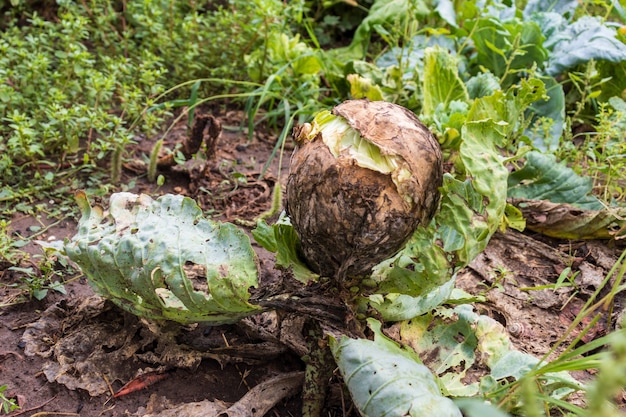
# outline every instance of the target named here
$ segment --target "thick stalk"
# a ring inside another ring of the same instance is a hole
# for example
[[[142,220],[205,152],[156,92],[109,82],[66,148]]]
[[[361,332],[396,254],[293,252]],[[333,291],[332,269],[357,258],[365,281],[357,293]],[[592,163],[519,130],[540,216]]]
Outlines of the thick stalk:
[[[305,334],[307,341],[309,352],[303,359],[306,364],[305,375],[302,397],[302,417],[321,417],[325,404],[329,385],[335,365],[334,359],[319,323],[314,320],[309,320],[305,328]]]

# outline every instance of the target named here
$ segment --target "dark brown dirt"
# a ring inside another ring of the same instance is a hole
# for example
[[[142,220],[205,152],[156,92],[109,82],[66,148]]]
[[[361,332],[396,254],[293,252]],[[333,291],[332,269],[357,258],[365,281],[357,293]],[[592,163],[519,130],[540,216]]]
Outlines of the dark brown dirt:
[[[12,305],[0,308],[0,385],[7,385],[6,396],[18,400],[22,409],[11,415],[30,415],[43,412],[66,416],[126,416],[167,415],[165,410],[177,405],[209,400],[218,405],[235,403],[256,386],[272,377],[300,371],[304,368],[297,319],[292,319],[293,334],[289,340],[262,336],[259,329],[271,332],[276,316],[264,315],[246,323],[226,326],[171,326],[167,328],[140,321],[109,304],[99,302],[84,277],[64,276],[66,294],[52,291],[42,300],[18,301],[23,292],[17,285],[25,278],[5,266],[0,269],[0,305]],[[473,294],[484,296],[486,301],[477,305],[477,310],[498,320],[509,332],[516,347],[539,357],[545,354],[564,333],[583,304],[612,266],[620,250],[599,242],[588,243],[556,241],[511,231],[504,234],[496,234],[486,251],[458,276],[458,286]],[[157,138],[141,141],[125,166],[123,182],[138,181],[135,191],[155,196],[168,192],[187,195],[197,200],[209,216],[232,222],[249,221],[270,208],[272,190],[276,182],[286,180],[286,167],[279,171],[277,155],[263,176],[262,171],[276,143],[276,138],[259,130],[250,141],[244,132],[229,129],[239,126],[242,115],[236,112],[218,113],[214,114],[225,128],[213,153],[161,171],[167,181],[160,187],[145,181],[145,161]],[[336,377],[327,404],[327,416],[354,416]],[[61,240],[75,234],[76,220],[66,219],[49,228],[36,238],[45,241]],[[114,398],[113,394],[139,374],[164,375],[160,380],[142,390]],[[297,393],[280,400],[267,416],[300,416],[301,402]],[[602,317],[585,338],[585,343],[610,331],[624,306],[618,302],[612,316]],[[255,246],[261,262],[264,282],[269,284],[282,278],[274,268],[272,255]],[[531,290],[527,288],[553,284],[567,265],[579,274],[572,285],[555,289]],[[31,225],[50,224],[48,220],[23,216],[13,220],[12,227],[26,236]],[[75,367],[55,380],[51,366],[57,363],[64,352],[69,352]],[[187,127],[181,123],[173,128],[165,141],[164,149],[171,149],[186,138]],[[100,354],[100,366],[94,370],[78,370],[82,355]],[[82,377],[89,378],[92,396],[87,388],[68,388]],[[25,248],[33,254],[42,252],[35,244]],[[287,147],[284,159],[286,165],[291,150]],[[105,389],[100,392],[94,386],[104,384]],[[579,379],[588,379],[591,375],[579,374]],[[22,265],[38,268],[37,262]]]

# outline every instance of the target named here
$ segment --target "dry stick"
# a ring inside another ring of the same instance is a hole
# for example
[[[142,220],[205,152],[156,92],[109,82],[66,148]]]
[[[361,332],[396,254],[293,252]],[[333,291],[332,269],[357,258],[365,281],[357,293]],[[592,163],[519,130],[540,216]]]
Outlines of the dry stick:
[[[278,402],[295,394],[301,389],[304,376],[304,372],[298,371],[273,377],[255,386],[236,403],[223,412],[217,417],[262,417],[274,407]]]
[[[57,395],[46,401],[42,404],[38,406],[33,407],[26,409],[20,410],[14,413],[7,416],[8,417],[15,417],[35,410],[43,407],[49,403],[56,399]],[[77,416],[79,415],[77,414],[72,414]],[[40,413],[38,413],[33,416],[35,416]]]
[[[101,375],[107,386],[109,390],[111,396],[110,400],[115,395],[115,391],[112,386],[106,374],[102,373]],[[108,403],[108,400],[107,401]],[[106,405],[106,402],[105,403]]]
[[[235,368],[236,368],[241,378],[241,380],[240,384],[243,383],[249,391],[251,389],[246,380],[247,375],[248,377],[249,371],[245,370],[243,373],[237,364],[235,364]],[[230,347],[230,345],[224,333],[222,333],[222,337],[225,343],[226,347]]]
[[[32,415],[29,417],[34,417],[55,416],[63,416],[76,417],[80,417],[80,414],[76,413],[62,412],[40,412]]]

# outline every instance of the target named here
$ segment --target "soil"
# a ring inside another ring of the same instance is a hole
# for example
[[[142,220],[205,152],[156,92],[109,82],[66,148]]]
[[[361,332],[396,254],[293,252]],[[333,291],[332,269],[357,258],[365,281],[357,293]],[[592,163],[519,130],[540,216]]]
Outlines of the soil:
[[[285,312],[270,312],[230,325],[216,326],[198,325],[184,326],[140,320],[97,296],[83,276],[65,275],[65,294],[53,291],[40,301],[16,302],[24,291],[14,286],[25,278],[5,265],[0,268],[1,292],[0,307],[0,384],[8,387],[4,395],[19,402],[21,409],[10,415],[117,416],[220,416],[300,416],[304,363],[300,357],[307,352],[301,315]],[[483,254],[458,275],[457,286],[474,295],[484,297],[484,302],[476,303],[476,310],[499,321],[507,330],[516,348],[541,358],[565,332],[590,295],[596,290],[622,250],[600,241],[577,242],[552,240],[530,233],[509,232],[496,234]],[[273,185],[285,178],[290,145],[286,146],[281,170],[278,156],[271,158],[277,138],[261,129],[250,138],[239,129],[242,113],[215,111],[210,114],[223,126],[218,139],[207,129],[200,133],[204,149],[182,166],[160,165],[166,183],[159,187],[145,180],[146,162],[157,138],[140,140],[123,169],[123,183],[137,183],[132,191],[156,196],[171,192],[191,196],[213,218],[237,223],[248,230],[247,224],[271,207]],[[57,241],[74,235],[77,222],[70,218],[57,222],[26,216],[13,219],[12,228],[27,237],[32,226],[53,225],[36,237],[43,241]],[[326,402],[325,416],[356,416],[338,376],[334,375]],[[611,312],[603,315],[579,343],[586,343],[613,330],[616,317],[624,310],[620,301]],[[262,271],[261,284],[270,286],[287,278],[274,267],[273,256],[255,244]],[[164,140],[164,151],[199,139],[189,137],[185,124],[179,122]],[[526,289],[554,284],[567,266],[578,273],[573,285],[530,291]],[[24,249],[34,254],[42,252],[39,246],[32,244]],[[574,376],[584,382],[593,376],[582,371]],[[37,261],[21,266],[39,268]]]

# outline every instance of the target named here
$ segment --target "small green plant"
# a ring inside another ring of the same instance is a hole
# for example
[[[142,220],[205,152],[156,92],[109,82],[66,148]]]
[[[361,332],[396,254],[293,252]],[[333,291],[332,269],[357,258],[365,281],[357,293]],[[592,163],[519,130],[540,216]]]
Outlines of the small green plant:
[[[18,264],[20,260],[26,256],[19,248],[28,242],[24,240],[16,240],[11,235],[10,227],[10,222],[3,219],[0,222],[0,263],[5,262],[12,265]]]
[[[47,296],[50,290],[65,294],[65,288],[66,276],[70,275],[74,275],[74,271],[65,256],[60,256],[58,250],[50,247],[45,247],[42,254],[32,255],[31,259],[33,266],[11,266],[7,269],[14,272],[19,276],[19,281],[8,286],[21,291],[20,295],[14,298],[14,302],[21,302],[30,299],[42,300]]]
[[[569,162],[577,173],[593,178],[594,188],[594,194],[603,200],[612,203],[623,203],[626,199],[626,180],[623,174],[626,169],[626,143],[623,139],[623,133],[626,126],[626,103],[622,98],[612,97],[609,101],[598,105],[598,110],[592,129],[563,140],[558,152],[559,157]]]
[[[59,23],[48,21],[33,13],[25,25],[18,25],[17,20],[11,20],[0,36],[0,77],[3,81],[0,87],[0,117],[5,121],[0,129],[0,136],[5,138],[0,144],[0,174],[5,180],[1,191],[4,195],[2,211],[7,211],[25,196],[11,191],[16,188],[36,188],[40,197],[46,192],[46,188],[68,182],[63,173],[74,167],[91,169],[93,161],[102,161],[117,149],[126,147],[132,140],[135,131],[150,132],[161,119],[160,113],[141,114],[151,96],[163,90],[159,80],[165,73],[158,57],[145,51],[129,59],[123,56],[96,55],[84,45],[91,39],[89,20],[70,7],[58,9]]]
[[[485,283],[480,284],[486,287],[484,293],[488,292],[495,288],[502,292],[505,290],[503,284],[508,281],[510,281],[514,284],[516,284],[513,272],[508,269],[504,266],[500,265],[500,266],[495,267],[491,275],[493,276],[493,282],[489,284]]]
[[[65,295],[65,289],[62,281],[53,281],[43,273],[32,267],[22,268],[24,267],[11,267],[8,269],[21,274],[19,287],[23,288],[29,296],[38,300],[44,299],[48,294],[49,290],[54,290]]]
[[[0,408],[4,414],[9,414],[14,411],[20,408],[15,398],[7,398],[5,392],[9,388],[6,384],[0,386]]]

